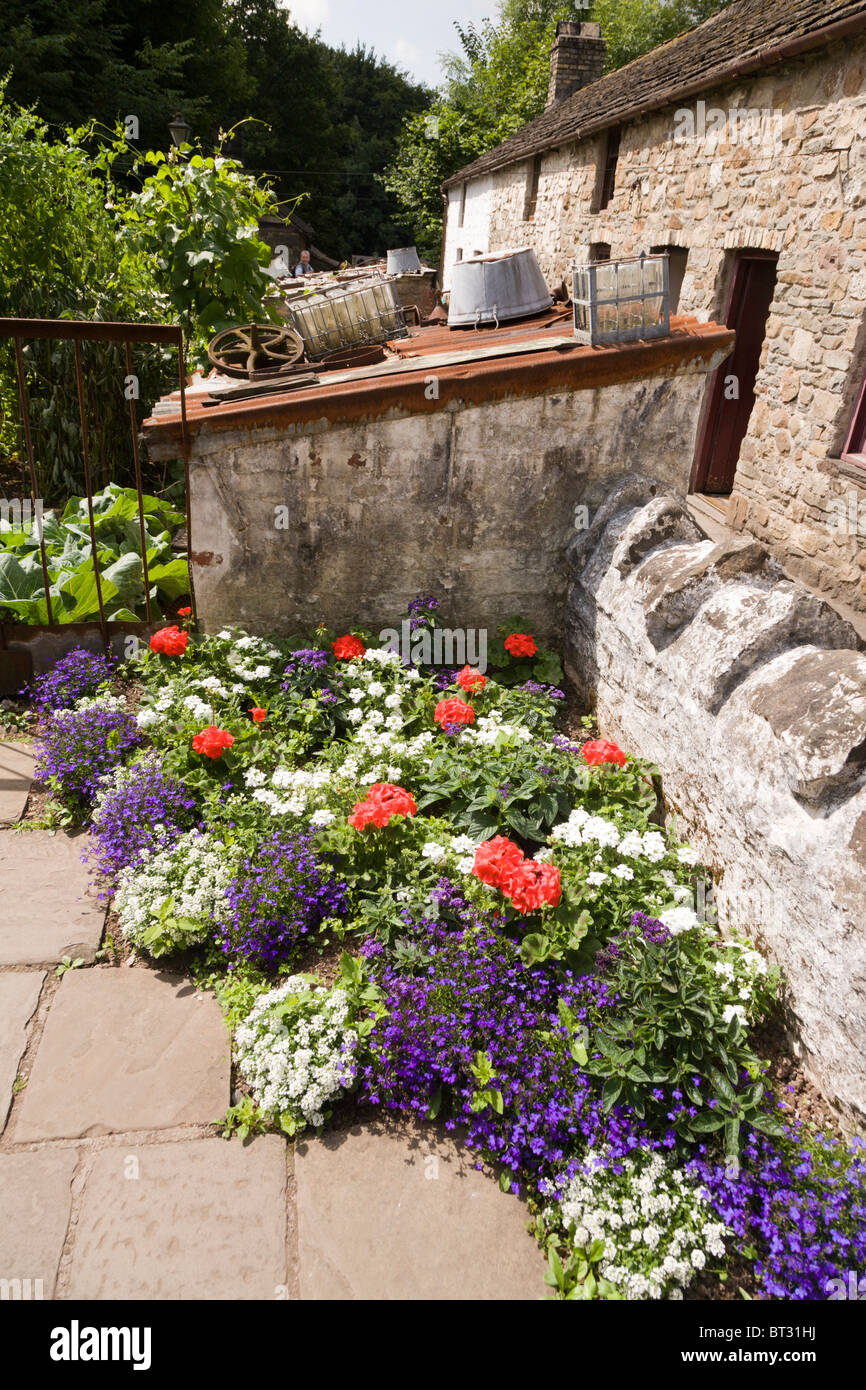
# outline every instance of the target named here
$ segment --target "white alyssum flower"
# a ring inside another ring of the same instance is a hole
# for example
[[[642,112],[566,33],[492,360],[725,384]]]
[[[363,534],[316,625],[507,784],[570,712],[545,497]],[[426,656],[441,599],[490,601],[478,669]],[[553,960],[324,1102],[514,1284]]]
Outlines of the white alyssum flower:
[[[121,870],[114,903],[122,932],[134,945],[157,953],[168,946],[182,947],[206,939],[214,923],[222,920],[226,907],[225,892],[234,870],[237,855],[214,836],[194,830],[183,835],[175,844],[146,856],[140,867]],[[170,918],[185,924],[160,934],[155,941],[145,943],[144,936],[160,921],[160,912],[170,903]]]
[[[104,692],[89,696],[82,696],[75,703],[73,707],[76,713],[97,707],[108,710],[120,710],[126,708],[126,697],[122,695],[116,695],[109,692]],[[56,711],[54,715],[66,713],[64,711]]]
[[[545,1208],[544,1219],[548,1228],[566,1232],[572,1248],[588,1251],[598,1239],[603,1243],[599,1275],[616,1285],[628,1299],[678,1299],[707,1261],[707,1256],[724,1257],[727,1230],[723,1223],[714,1221],[706,1190],[694,1185],[687,1173],[658,1152],[642,1148],[609,1167],[604,1154],[590,1151],[581,1171],[569,1180],[560,1203]]]
[[[313,812],[310,821],[311,825],[317,829],[324,828],[331,824],[336,818],[334,812],[326,808],[322,808]]]
[[[359,1035],[351,1025],[348,995],[340,988],[313,987],[304,976],[290,976],[277,989],[261,994],[235,1033],[235,1047],[240,1072],[250,1084],[261,1110],[281,1122],[292,1134],[310,1125],[320,1127],[326,1119],[325,1107],[355,1081],[356,1069],[354,1054]]]

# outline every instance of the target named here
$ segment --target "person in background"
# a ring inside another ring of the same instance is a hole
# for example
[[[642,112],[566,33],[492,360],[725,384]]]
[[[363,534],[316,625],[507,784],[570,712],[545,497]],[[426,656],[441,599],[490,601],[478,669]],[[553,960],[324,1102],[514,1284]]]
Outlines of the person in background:
[[[295,266],[295,277],[313,274],[314,272],[310,259],[310,252],[306,249],[301,251],[299,263]]]

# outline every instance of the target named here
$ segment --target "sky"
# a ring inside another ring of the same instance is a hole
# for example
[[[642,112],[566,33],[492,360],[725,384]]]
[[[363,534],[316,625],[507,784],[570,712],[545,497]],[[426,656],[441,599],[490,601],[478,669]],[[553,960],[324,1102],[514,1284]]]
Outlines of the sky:
[[[442,80],[436,54],[446,50],[455,50],[460,45],[452,24],[455,19],[463,22],[496,16],[496,0],[409,0],[369,0],[365,5],[348,0],[287,0],[284,4],[298,26],[311,32],[320,29],[323,41],[335,46],[344,45],[350,49],[359,41],[376,50],[377,54],[401,67],[417,80],[435,87]]]

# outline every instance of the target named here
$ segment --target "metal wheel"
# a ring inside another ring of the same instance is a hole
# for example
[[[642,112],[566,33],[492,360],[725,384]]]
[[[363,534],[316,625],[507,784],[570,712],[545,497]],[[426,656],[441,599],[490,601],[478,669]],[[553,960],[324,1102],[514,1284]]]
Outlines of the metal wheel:
[[[303,357],[304,343],[300,335],[289,326],[251,324],[225,330],[215,336],[208,345],[208,358],[212,365],[225,375],[235,378],[248,379],[255,373],[266,371],[275,375],[288,370]]]

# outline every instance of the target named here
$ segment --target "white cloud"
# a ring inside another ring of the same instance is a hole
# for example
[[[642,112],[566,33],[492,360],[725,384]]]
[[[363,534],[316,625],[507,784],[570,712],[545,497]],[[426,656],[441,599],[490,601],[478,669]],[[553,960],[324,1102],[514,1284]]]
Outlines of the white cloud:
[[[330,6],[328,0],[289,0],[289,3],[283,3],[280,7],[289,11],[292,19],[299,28],[310,30],[315,30],[324,25],[330,19]]]

